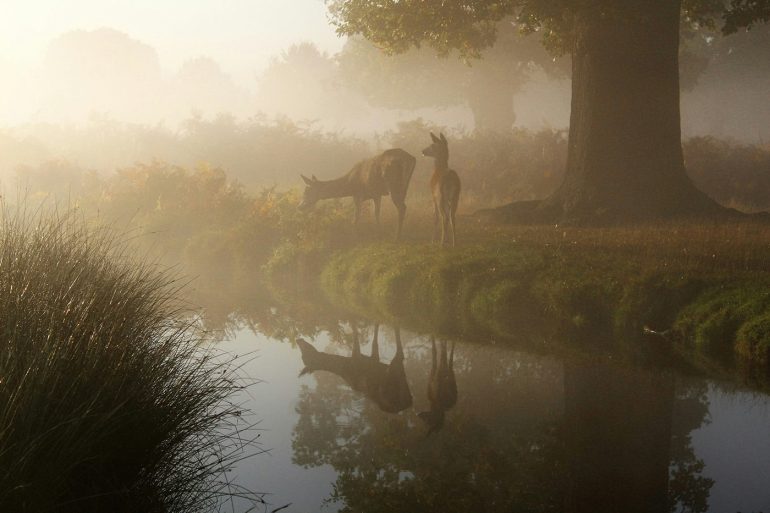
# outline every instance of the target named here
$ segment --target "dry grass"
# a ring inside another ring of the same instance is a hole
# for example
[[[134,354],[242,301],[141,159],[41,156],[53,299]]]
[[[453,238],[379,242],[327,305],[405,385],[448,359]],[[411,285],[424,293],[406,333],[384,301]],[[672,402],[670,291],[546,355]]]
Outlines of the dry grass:
[[[664,269],[727,273],[766,272],[770,269],[770,224],[755,221],[714,223],[700,222],[685,222],[603,228],[584,228],[554,225],[504,227],[483,225],[469,217],[458,222],[459,239],[463,245],[497,242],[543,248],[576,256],[583,255],[589,262],[592,254],[605,256],[610,255],[626,258],[649,270]]]

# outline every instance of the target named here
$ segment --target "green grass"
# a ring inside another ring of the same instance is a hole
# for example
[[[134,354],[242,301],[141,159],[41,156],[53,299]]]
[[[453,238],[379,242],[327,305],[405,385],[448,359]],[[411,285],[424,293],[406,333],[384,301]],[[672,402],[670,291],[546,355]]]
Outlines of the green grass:
[[[634,351],[627,344],[636,342],[646,329],[667,333],[671,343],[680,351],[728,368],[737,363],[765,366],[770,360],[770,238],[764,225],[750,223],[721,225],[692,223],[688,224],[624,228],[500,227],[475,226],[457,249],[441,248],[424,243],[363,245],[337,252],[324,268],[320,282],[334,303],[376,317],[398,321],[422,330],[515,340],[532,327],[554,326],[562,333],[582,335],[572,340],[614,340],[617,348]]]
[[[239,386],[233,366],[200,346],[201,336],[189,322],[183,320],[175,283],[152,266],[135,262],[108,234],[84,230],[83,224],[71,217],[40,217],[4,212],[0,228],[0,428],[0,511],[69,512],[182,512],[206,510],[237,491],[222,478],[228,465],[244,448],[233,431],[239,412],[227,399]]]

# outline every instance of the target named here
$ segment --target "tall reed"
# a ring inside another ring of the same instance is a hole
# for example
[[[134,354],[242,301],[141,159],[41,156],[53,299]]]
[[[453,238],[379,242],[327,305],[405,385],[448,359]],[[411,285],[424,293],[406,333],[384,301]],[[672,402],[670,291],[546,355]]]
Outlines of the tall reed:
[[[249,450],[234,431],[240,412],[228,399],[240,385],[233,364],[201,346],[201,336],[176,299],[178,283],[149,264],[135,261],[128,248],[105,231],[91,231],[73,215],[32,215],[22,210],[1,213],[0,230],[0,512],[173,512],[206,511],[233,494],[241,494],[222,477],[230,464]]]

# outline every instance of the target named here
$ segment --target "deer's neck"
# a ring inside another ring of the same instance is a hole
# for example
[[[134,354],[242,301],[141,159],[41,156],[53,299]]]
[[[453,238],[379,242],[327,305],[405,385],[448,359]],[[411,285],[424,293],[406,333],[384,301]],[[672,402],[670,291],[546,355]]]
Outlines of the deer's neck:
[[[321,196],[321,199],[329,199],[353,196],[354,192],[349,179],[347,175],[336,179],[325,181],[319,183]]]
[[[444,158],[439,158],[435,159],[434,164],[434,174],[441,176],[445,174],[449,169],[448,161],[448,157]]]

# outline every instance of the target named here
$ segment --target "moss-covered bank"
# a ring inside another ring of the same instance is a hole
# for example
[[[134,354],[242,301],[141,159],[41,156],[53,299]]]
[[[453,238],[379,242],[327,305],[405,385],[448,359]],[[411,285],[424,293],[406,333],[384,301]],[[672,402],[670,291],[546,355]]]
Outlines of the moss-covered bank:
[[[660,257],[658,264],[627,251],[586,251],[548,245],[520,244],[509,241],[450,250],[424,244],[403,245],[385,244],[368,245],[339,252],[325,265],[320,282],[333,302],[363,313],[438,332],[465,333],[482,330],[497,339],[511,339],[544,327],[585,335],[578,339],[611,340],[627,345],[646,338],[665,344],[692,360],[721,367],[748,366],[765,370],[770,360],[770,274],[755,271],[708,269],[700,265],[681,265]]]

